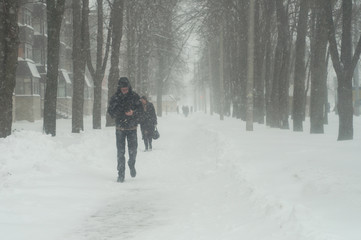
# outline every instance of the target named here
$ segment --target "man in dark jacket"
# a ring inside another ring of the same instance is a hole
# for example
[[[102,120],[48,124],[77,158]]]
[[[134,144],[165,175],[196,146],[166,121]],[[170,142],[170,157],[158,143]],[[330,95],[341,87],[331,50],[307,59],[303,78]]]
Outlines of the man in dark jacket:
[[[116,130],[117,159],[118,182],[123,182],[125,173],[125,141],[127,138],[129,158],[128,163],[129,168],[131,177],[136,177],[136,172],[135,165],[138,145],[137,138],[137,127],[140,117],[142,113],[142,106],[139,95],[133,91],[128,79],[125,77],[121,77],[118,82],[118,88],[116,93],[111,97],[108,108],[108,112],[111,117],[115,118]]]

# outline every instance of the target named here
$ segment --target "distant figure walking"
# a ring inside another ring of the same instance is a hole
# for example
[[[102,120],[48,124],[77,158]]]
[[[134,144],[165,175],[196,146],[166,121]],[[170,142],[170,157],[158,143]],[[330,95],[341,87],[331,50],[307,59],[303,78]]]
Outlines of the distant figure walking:
[[[136,177],[136,172],[135,165],[138,145],[137,134],[137,126],[142,113],[142,106],[139,95],[133,91],[128,79],[125,77],[121,77],[118,82],[118,88],[116,93],[111,97],[108,108],[108,112],[111,117],[115,118],[116,130],[117,161],[118,178],[117,182],[123,182],[125,173],[125,148],[126,140],[127,138],[129,158],[128,163],[131,177]]]
[[[141,128],[142,136],[145,146],[145,151],[151,151],[152,149],[152,140],[154,132],[154,130],[157,124],[157,117],[155,111],[154,105],[150,102],[149,102],[145,96],[141,96],[140,100],[142,103],[143,108],[143,112],[142,117],[140,123]]]
[[[189,107],[187,106],[182,106],[182,110],[184,115],[186,116],[184,117],[187,117],[189,113]]]

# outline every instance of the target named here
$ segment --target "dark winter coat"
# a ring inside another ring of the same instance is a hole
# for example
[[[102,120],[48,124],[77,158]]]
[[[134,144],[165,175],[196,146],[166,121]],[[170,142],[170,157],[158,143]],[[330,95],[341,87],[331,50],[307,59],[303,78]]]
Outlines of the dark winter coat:
[[[109,102],[108,111],[109,115],[113,118],[115,118],[115,121],[117,129],[125,130],[130,129],[135,129],[137,126],[140,120],[142,112],[142,103],[140,102],[140,98],[137,93],[132,91],[132,89],[129,84],[129,90],[127,94],[122,94],[119,87],[117,92],[112,96]],[[128,116],[124,114],[130,110],[133,110],[134,112],[132,116]]]
[[[154,130],[156,124],[157,126],[157,118],[154,106],[153,104],[147,101],[145,105],[146,106],[141,107],[143,108],[143,114],[142,114],[140,123],[141,127],[142,135],[144,139],[145,136],[152,137]]]

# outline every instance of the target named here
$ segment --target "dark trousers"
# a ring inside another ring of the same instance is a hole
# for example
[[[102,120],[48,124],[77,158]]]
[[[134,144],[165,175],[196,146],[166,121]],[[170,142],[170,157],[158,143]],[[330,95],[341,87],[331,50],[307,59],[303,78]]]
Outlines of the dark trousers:
[[[125,170],[125,140],[127,139],[129,157],[128,164],[129,168],[134,168],[136,160],[137,150],[138,145],[137,138],[137,130],[116,130],[116,134],[117,156],[117,168],[119,176],[124,176]]]
[[[154,125],[151,123],[142,123],[141,126],[142,136],[145,146],[145,150],[152,149],[152,138],[154,131]]]
[[[147,148],[152,149],[152,137],[150,136],[144,136],[144,137],[143,141],[144,139],[145,149],[147,150],[149,149]]]

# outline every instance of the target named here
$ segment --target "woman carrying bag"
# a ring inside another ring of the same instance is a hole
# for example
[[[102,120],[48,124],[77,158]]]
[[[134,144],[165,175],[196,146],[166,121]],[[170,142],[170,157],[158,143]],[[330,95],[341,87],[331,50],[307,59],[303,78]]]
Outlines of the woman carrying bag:
[[[155,111],[154,105],[150,102],[149,102],[145,96],[141,96],[140,101],[142,102],[143,110],[143,115],[140,122],[142,137],[144,141],[145,147],[145,151],[151,151],[152,149],[152,141],[154,133],[156,128],[157,122],[157,117]]]

